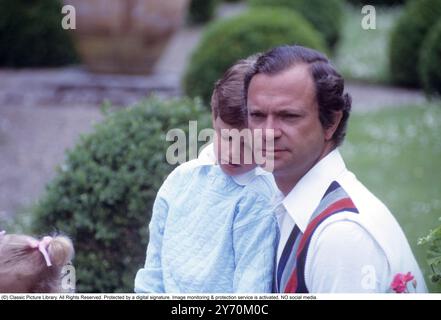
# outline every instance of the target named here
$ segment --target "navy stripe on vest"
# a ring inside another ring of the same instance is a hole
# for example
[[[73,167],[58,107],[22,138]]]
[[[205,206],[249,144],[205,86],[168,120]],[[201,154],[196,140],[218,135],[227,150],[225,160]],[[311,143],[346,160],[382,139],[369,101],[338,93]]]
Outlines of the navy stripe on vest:
[[[300,230],[296,224],[288,239],[283,251],[278,265],[277,276],[277,289],[280,290],[280,286],[281,282],[282,274],[287,262],[290,255],[291,254],[296,254],[292,252],[294,245],[295,241],[300,233]]]
[[[296,293],[309,293],[306,284],[304,270],[305,272],[306,259],[310,243],[311,240],[315,231],[320,225],[324,221],[335,214],[342,212],[349,212],[358,213],[358,210],[355,208],[345,208],[336,211],[325,217],[324,219],[320,220],[315,229],[307,239],[304,247],[297,259],[297,288]]]
[[[334,180],[329,187],[322,198],[318,206],[312,215],[304,234],[295,225],[281,256],[277,272],[278,292],[286,292],[309,293],[306,285],[304,272],[309,245],[315,231],[326,219],[340,212],[349,212],[358,213],[357,209],[343,188]],[[290,270],[283,270],[288,265]]]

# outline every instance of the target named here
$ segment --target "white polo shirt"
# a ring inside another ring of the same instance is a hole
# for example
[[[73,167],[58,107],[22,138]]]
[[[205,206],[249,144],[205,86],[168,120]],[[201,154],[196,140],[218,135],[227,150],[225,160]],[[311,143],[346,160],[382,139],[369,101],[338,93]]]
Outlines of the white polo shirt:
[[[410,292],[428,292],[423,277],[404,234],[393,216],[384,204],[379,200],[356,179],[355,175],[348,171],[337,148],[314,166],[296,185],[286,197],[279,193],[275,198],[276,207],[275,212],[280,226],[280,240],[277,252],[277,261],[280,261],[281,254],[293,227],[297,224],[301,232],[304,233],[312,215],[319,204],[327,189],[333,181],[337,181],[349,196],[360,213],[343,212],[330,217],[319,226],[312,236],[305,264],[305,282],[309,292],[314,293],[350,293],[354,292],[365,293],[379,293],[392,292],[391,284],[395,274],[411,272],[417,283],[416,290],[409,284]]]

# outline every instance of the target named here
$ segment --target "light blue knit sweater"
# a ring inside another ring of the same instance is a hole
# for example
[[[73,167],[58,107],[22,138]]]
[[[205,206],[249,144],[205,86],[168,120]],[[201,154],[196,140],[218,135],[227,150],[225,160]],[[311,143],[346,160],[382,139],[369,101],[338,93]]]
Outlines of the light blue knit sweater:
[[[274,191],[272,176],[259,174],[254,170],[248,174],[245,185],[241,185],[231,177],[223,173],[218,165],[197,165],[197,159],[178,166],[168,177],[158,192],[154,205],[149,230],[150,239],[144,268],[138,271],[135,281],[135,293],[219,293],[242,292],[271,292],[275,256],[278,234],[277,222],[269,203]]]

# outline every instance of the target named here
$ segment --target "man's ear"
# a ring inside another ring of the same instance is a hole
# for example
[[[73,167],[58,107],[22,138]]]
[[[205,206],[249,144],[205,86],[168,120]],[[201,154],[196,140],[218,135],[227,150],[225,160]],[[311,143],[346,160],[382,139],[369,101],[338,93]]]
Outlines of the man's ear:
[[[325,140],[327,141],[332,140],[332,138],[337,128],[340,123],[343,116],[343,112],[341,110],[339,111],[335,111],[333,117],[334,115],[334,120],[332,125],[325,129]]]

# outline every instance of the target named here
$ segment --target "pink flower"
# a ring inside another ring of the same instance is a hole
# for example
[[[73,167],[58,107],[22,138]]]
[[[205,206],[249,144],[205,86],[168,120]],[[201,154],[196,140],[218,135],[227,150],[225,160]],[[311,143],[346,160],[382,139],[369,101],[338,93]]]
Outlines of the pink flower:
[[[414,276],[409,272],[406,274],[398,273],[395,275],[393,280],[391,284],[391,288],[397,293],[408,293],[407,286],[408,282],[413,281],[412,283],[415,288],[416,286],[416,281],[414,280]]]

